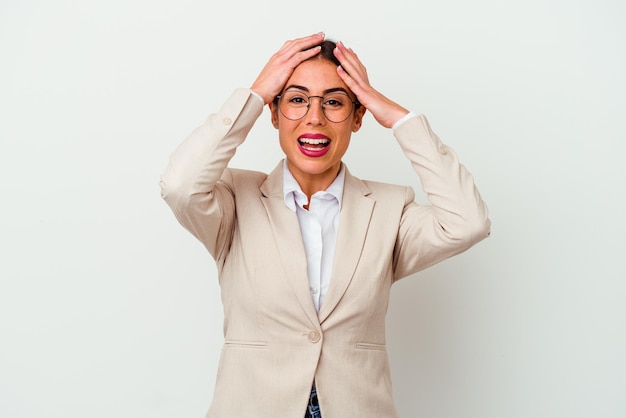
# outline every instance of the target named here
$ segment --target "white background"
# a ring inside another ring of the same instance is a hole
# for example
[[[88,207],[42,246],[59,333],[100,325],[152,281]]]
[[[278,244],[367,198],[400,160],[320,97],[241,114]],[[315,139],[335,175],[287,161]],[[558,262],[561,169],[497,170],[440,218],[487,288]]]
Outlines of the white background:
[[[366,64],[374,86],[406,107],[426,114],[435,130],[470,169],[491,211],[492,236],[463,254],[396,284],[388,317],[388,340],[397,406],[403,418],[551,418],[626,417],[626,311],[625,305],[626,169],[626,5],[622,0],[436,1],[255,1],[243,2],[112,0],[104,2],[1,0],[0,5],[0,417],[109,418],[201,418],[210,403],[220,348],[222,315],[214,264],[200,243],[180,227],[159,195],[158,179],[176,145],[237,87],[248,87],[272,53],[287,39],[321,31],[353,48]],[[379,127],[369,115],[344,159],[356,176],[414,186],[423,203],[418,181],[389,131]],[[267,109],[232,162],[234,166],[271,170],[281,155]]]

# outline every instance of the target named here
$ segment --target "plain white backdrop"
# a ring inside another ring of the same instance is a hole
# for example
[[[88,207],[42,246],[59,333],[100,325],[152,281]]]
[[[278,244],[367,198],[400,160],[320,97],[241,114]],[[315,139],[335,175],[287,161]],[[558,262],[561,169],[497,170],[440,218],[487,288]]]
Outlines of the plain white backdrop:
[[[470,169],[490,209],[493,235],[467,252],[396,284],[388,316],[388,340],[396,403],[403,418],[622,418],[626,416],[626,267],[626,161],[626,4],[620,0],[438,1],[198,1],[112,0],[108,2],[1,0],[0,9],[0,416],[8,418],[201,418],[210,404],[221,343],[222,312],[214,264],[200,243],[180,227],[159,195],[158,179],[176,145],[238,87],[248,87],[267,60],[287,39],[321,31],[353,48],[368,67],[371,84],[406,107],[427,115],[434,129]],[[425,201],[418,181],[391,134],[368,116],[344,159],[356,176],[414,186],[421,202]],[[266,109],[232,165],[270,171],[282,156]]]

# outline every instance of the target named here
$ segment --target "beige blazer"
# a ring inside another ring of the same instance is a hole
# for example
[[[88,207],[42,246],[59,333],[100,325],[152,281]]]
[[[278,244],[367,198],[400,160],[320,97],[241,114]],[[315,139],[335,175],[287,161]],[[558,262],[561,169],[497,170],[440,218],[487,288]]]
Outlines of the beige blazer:
[[[162,195],[182,225],[204,244],[217,263],[224,313],[224,338],[214,395],[207,418],[298,418],[304,415],[312,383],[315,379],[323,418],[381,418],[398,416],[392,398],[392,388],[385,341],[385,320],[391,285],[397,280],[465,250],[488,235],[490,225],[486,207],[474,185],[473,178],[459,162],[455,153],[434,134],[423,116],[410,119],[395,130],[394,135],[413,166],[431,203],[426,206],[416,205],[412,188],[361,180],[346,172],[336,249],[329,290],[318,314],[315,310],[309,288],[305,255],[297,215],[284,205],[282,162],[270,174],[227,168],[228,163],[262,111],[262,103],[246,89],[238,89],[226,102],[218,113],[212,115],[183,142],[173,154],[161,180]]]

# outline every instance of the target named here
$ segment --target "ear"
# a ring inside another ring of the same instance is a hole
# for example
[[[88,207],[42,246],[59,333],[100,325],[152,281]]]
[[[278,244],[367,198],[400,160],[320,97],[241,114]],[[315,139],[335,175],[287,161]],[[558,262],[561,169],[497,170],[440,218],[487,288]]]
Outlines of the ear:
[[[356,132],[361,128],[364,114],[365,114],[366,110],[365,106],[361,105],[355,112],[355,115],[352,124],[352,132]]]
[[[269,107],[271,115],[271,122],[275,129],[279,129],[278,118],[278,109],[274,102],[275,101],[273,101],[269,103]]]

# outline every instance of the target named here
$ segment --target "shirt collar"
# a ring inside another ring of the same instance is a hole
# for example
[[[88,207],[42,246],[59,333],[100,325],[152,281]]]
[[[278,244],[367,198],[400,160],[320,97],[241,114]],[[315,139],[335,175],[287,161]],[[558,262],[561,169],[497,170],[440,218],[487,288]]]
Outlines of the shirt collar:
[[[294,212],[296,211],[296,201],[298,198],[306,200],[306,197],[295,179],[289,169],[285,158],[283,161],[283,192],[285,205]],[[342,197],[344,188],[345,172],[345,166],[342,162],[341,164],[340,172],[334,180],[325,191],[316,192],[313,196],[320,194],[328,194],[333,196],[338,202],[341,209]]]

